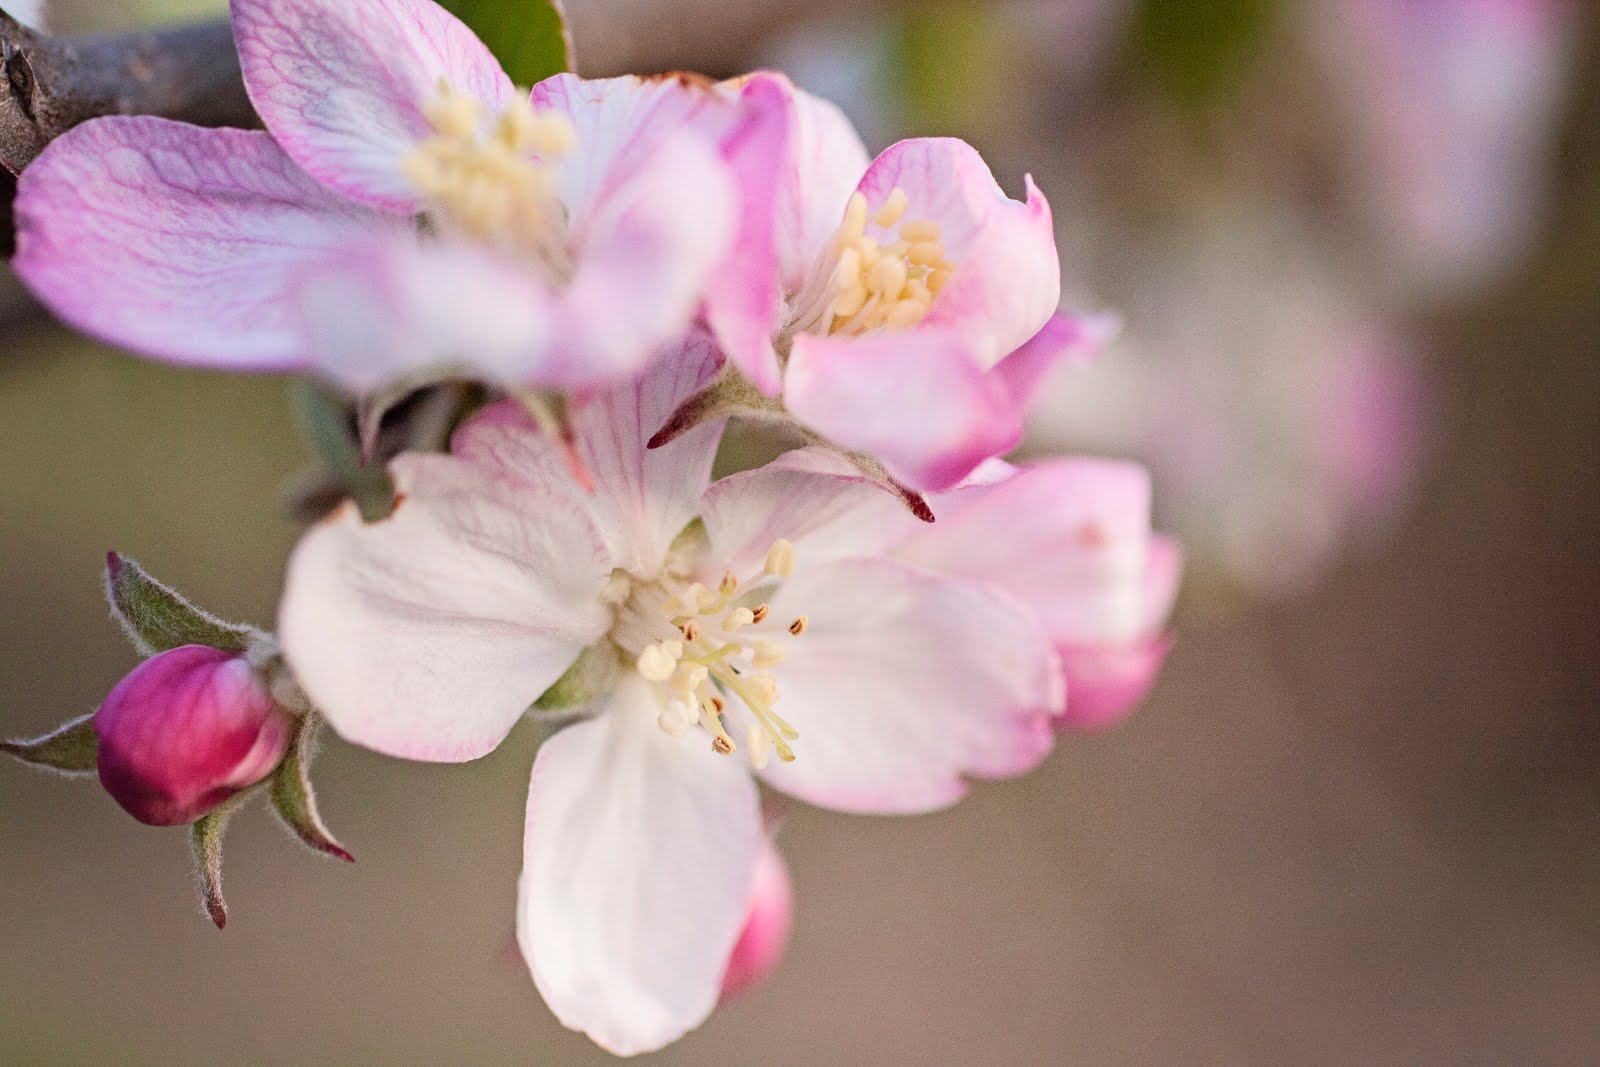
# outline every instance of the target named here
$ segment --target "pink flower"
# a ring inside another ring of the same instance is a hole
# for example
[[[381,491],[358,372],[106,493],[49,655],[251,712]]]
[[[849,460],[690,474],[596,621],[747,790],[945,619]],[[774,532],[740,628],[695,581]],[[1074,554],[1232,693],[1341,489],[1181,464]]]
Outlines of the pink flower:
[[[17,270],[37,295],[69,323],[100,338],[163,360],[231,369],[313,369],[356,391],[378,391],[455,373],[509,385],[580,389],[632,375],[689,326],[711,270],[731,251],[735,192],[718,146],[688,116],[714,109],[726,137],[741,130],[741,98],[684,78],[553,79],[525,98],[469,29],[430,0],[233,0],[233,19],[247,86],[269,133],[203,129],[152,118],[108,118],[86,123],[54,142],[19,182]]]
[[[264,780],[278,766],[293,738],[294,722],[275,702],[267,685],[241,654],[190,644],[147,659],[112,690],[93,719],[99,739],[99,776],[106,790],[137,820],[156,826],[193,823],[239,792]]]
[[[730,1000],[765,982],[776,970],[786,953],[794,919],[794,891],[788,866],[775,846],[768,840],[757,859],[745,924],[735,945],[722,980],[721,1001]]]
[[[786,103],[781,154],[736,161],[747,206],[740,230],[737,274],[718,271],[707,294],[707,321],[730,359],[763,394],[781,398],[786,414],[829,442],[876,457],[894,478],[915,489],[937,491],[957,483],[984,460],[1012,448],[1021,434],[1022,416],[1044,367],[1062,354],[1093,339],[1094,324],[1054,315],[1060,296],[1060,275],[1049,206],[1029,178],[1026,203],[1007,198],[976,151],[962,141],[935,137],[901,141],[870,162],[858,137],[839,110],[768,73],[749,79]]]
[[[863,481],[805,467],[820,456],[804,451],[783,465],[709,482],[721,424],[704,424],[657,450],[644,447],[654,427],[717,372],[712,345],[698,338],[633,385],[599,395],[574,412],[579,451],[597,486],[592,494],[575,486],[564,459],[514,402],[492,407],[458,431],[452,456],[402,455],[389,468],[403,497],[392,517],[368,526],[349,508],[309,532],[292,555],[279,624],[286,657],[309,698],[345,738],[392,755],[436,761],[470,760],[493,750],[537,699],[579,661],[591,694],[578,721],[543,742],[532,770],[518,936],[542,996],[560,1020],[620,1054],[659,1048],[699,1024],[713,1008],[746,920],[764,836],[754,778],[801,799],[847,812],[920,812],[949,805],[965,792],[965,778],[1011,776],[1033,767],[1052,746],[1049,716],[1064,700],[1058,659],[1035,617],[1012,597],[985,584],[917,569],[875,550],[917,523],[893,498]]]

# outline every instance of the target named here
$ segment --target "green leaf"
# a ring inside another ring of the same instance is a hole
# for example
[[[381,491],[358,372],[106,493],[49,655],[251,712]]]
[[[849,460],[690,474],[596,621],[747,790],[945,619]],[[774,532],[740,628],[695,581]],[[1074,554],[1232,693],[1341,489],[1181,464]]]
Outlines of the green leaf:
[[[311,379],[296,381],[294,397],[297,414],[308,439],[329,474],[356,503],[364,519],[370,522],[387,516],[392,510],[394,493],[393,486],[382,463],[364,464],[352,411],[349,406]]]
[[[567,29],[563,4],[557,0],[443,0],[441,5],[456,15],[472,29],[499,60],[512,81],[519,86],[530,87],[550,76],[574,69],[572,41]]]
[[[65,724],[49,734],[30,740],[0,741],[0,751],[30,765],[70,776],[81,776],[95,773],[97,768],[98,738],[93,726],[94,712]]]
[[[273,809],[284,824],[300,841],[313,850],[352,863],[355,858],[335,840],[322,821],[318,811],[314,792],[308,774],[315,754],[320,718],[313,712],[303,720],[293,746],[271,779],[271,798]]]
[[[194,862],[197,888],[203,909],[218,929],[224,929],[227,919],[227,910],[222,890],[222,843],[229,819],[246,794],[241,794],[192,824],[191,829],[191,845]]]
[[[155,579],[135,561],[111,552],[107,557],[105,581],[107,597],[115,616],[138,651],[147,656],[187,645],[204,645],[227,651],[246,652],[259,635],[254,628],[224,621],[200,609],[169,587]]]

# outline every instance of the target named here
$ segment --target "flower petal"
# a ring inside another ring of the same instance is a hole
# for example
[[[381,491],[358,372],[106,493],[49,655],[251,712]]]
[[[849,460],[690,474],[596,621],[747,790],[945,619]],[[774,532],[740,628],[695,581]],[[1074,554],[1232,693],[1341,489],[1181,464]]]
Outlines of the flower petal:
[[[730,248],[734,236],[736,195],[730,175],[711,145],[691,133],[664,139],[632,175],[599,204],[579,236],[578,272],[555,302],[554,346],[561,359],[540,372],[541,383],[572,388],[593,388],[631,377],[688,330],[712,270]]]
[[[565,493],[587,511],[607,549],[611,564],[648,576],[659,568],[672,541],[695,516],[707,484],[724,423],[711,421],[654,450],[645,444],[671,412],[713,378],[720,362],[714,347],[703,332],[693,332],[638,379],[575,404],[572,415],[578,453],[594,481],[593,492],[578,488],[557,449],[514,400],[488,408],[457,431],[452,451],[495,476],[514,478],[542,491]]]
[[[984,373],[969,345],[957,336],[918,330],[859,337],[802,335],[795,337],[785,379],[785,402],[791,413],[836,443],[877,456],[897,479],[918,490],[939,491],[952,487],[986,459],[1011,449],[1021,437],[1023,412],[1012,403],[1000,381]]]
[[[874,214],[896,187],[906,190],[911,205],[907,218],[938,221],[946,257],[958,265],[955,275],[939,295],[922,327],[949,331],[965,339],[986,369],[1033,337],[1054,313],[1060,298],[1060,270],[1049,205],[1029,177],[1026,204],[1008,199],[975,149],[958,139],[924,138],[898,142],[880,155],[859,184]],[[875,235],[890,239],[886,230]]]
[[[833,103],[791,86],[792,146],[785,159],[786,172],[781,180],[778,204],[778,252],[784,287],[789,293],[798,293],[807,285],[812,271],[843,221],[846,205],[870,165],[870,156],[850,121]]]
[[[999,483],[954,492],[932,502],[938,520],[915,531],[896,552],[897,558],[935,572],[999,585],[1036,612],[1057,644],[1120,643],[1147,633],[1145,582],[1150,538],[1150,479],[1144,468],[1131,462],[1094,459],[1062,459],[1026,467]]]
[[[419,200],[402,170],[402,159],[433,131],[421,108],[445,85],[486,105],[491,114],[501,111],[513,98],[513,86],[491,53],[461,21],[431,0],[231,0],[233,23],[246,85],[258,113],[284,150],[318,180],[361,202],[402,213],[415,212]]]
[[[858,472],[852,463],[833,452],[816,447],[789,451],[763,467],[722,477],[707,490],[700,511],[711,545],[707,556],[738,575],[760,569],[772,544],[781,538],[795,545],[797,564],[809,568],[839,559],[879,555],[924,523],[912,516],[904,504]]]
[[[351,391],[361,395],[401,383],[434,381],[454,375],[518,388],[538,381],[550,360],[550,297],[531,272],[488,250],[463,243],[442,241],[420,243],[407,233],[388,239],[353,241],[296,273],[292,292],[316,370]]]
[[[35,295],[68,323],[100,339],[167,361],[240,370],[276,370],[302,366],[308,353],[287,291],[294,271],[364,228],[391,226],[391,222],[331,194],[303,173],[265,133],[195,127],[154,117],[111,117],[88,121],[56,139],[20,177],[16,205],[18,249],[13,265]]]
[[[1053,720],[1058,730],[1093,731],[1109,728],[1122,720],[1142,702],[1152,687],[1171,644],[1166,636],[1152,636],[1135,642],[1111,646],[1065,646],[1058,650],[1067,680],[1068,698],[1065,710]]]
[[[365,526],[350,505],[307,533],[291,556],[279,621],[285,655],[307,694],[344,738],[391,756],[456,763],[480,757],[496,747],[533,701],[609,626],[609,615],[597,598],[612,566],[585,514],[558,495],[486,473],[451,456],[404,455],[390,465],[399,496],[392,516]]]
[[[1063,688],[1056,655],[1033,616],[1005,594],[979,584],[947,580],[881,560],[850,560],[796,572],[771,601],[772,617],[784,619],[804,613],[809,619],[802,637],[785,642],[786,659],[771,669],[778,682],[779,711],[799,732],[794,763],[771,762],[762,775],[773,786],[815,804],[840,810],[883,813],[927,811],[951,804],[965,792],[963,776],[1006,777],[1032,768],[1052,747],[1048,714],[1062,704]]]
[[[673,739],[656,726],[659,705],[642,680],[627,681],[594,719],[566,728],[540,747],[531,778],[517,936],[541,995],[562,1024],[586,1033],[614,1054],[629,1055],[661,1048],[703,1022],[718,1001],[723,974],[746,917],[754,870],[764,839],[755,786],[743,762],[714,754],[702,734]]]

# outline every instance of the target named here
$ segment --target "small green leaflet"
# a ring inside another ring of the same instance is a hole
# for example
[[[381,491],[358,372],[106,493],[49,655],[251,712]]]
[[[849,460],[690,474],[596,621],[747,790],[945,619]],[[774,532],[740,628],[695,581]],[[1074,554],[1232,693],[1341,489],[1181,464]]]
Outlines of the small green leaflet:
[[[566,28],[561,0],[441,0],[442,5],[468,25],[498,58],[512,81],[519,86],[529,87],[555,74],[573,70],[572,40]]]

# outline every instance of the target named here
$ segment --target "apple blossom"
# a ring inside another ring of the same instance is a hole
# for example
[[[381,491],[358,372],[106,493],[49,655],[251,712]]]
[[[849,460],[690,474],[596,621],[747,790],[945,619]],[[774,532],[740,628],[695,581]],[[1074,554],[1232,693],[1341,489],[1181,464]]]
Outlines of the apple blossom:
[[[713,346],[697,337],[634,384],[601,394],[573,411],[577,445],[596,487],[587,493],[515,401],[488,408],[458,431],[451,456],[401,455],[390,467],[401,500],[391,517],[366,526],[350,506],[307,533],[291,558],[279,623],[285,656],[307,695],[346,739],[392,755],[434,761],[463,761],[487,754],[574,664],[595,661],[580,719],[541,744],[531,779],[518,930],[536,984],[558,1019],[621,1054],[659,1048],[700,1023],[715,1005],[746,915],[764,836],[754,778],[802,799],[846,812],[920,812],[951,804],[965,792],[965,778],[1010,776],[1031,768],[1051,748],[1050,716],[1064,701],[1059,662],[1036,617],[1010,594],[985,583],[918,569],[874,549],[919,524],[892,498],[861,478],[805,469],[826,460],[811,450],[788,459],[780,496],[763,470],[708,481],[721,423],[706,423],[651,451],[644,446],[654,427],[717,372]]]
[[[769,839],[757,860],[745,924],[731,954],[722,980],[721,999],[726,1001],[739,996],[767,980],[778,967],[787,949],[794,918],[794,891],[788,866],[781,854]]]
[[[739,239],[743,271],[715,274],[707,296],[707,323],[752,389],[721,382],[678,413],[658,441],[704,417],[741,412],[796,420],[811,436],[880,462],[893,479],[916,490],[942,490],[956,484],[982,461],[1014,447],[1042,365],[1098,338],[1100,323],[1055,314],[1060,295],[1060,273],[1048,203],[1029,177],[1026,203],[1008,199],[974,148],[954,138],[920,138],[898,142],[870,162],[855,130],[834,106],[794,87],[779,75],[757,74],[787,105],[780,166],[739,164],[743,189],[766,209],[744,214]]]
[[[741,132],[748,99],[681,78],[562,79],[560,94],[522,95],[465,25],[429,0],[233,0],[233,18],[245,81],[268,132],[204,129],[150,117],[110,117],[87,122],[54,141],[19,181],[17,270],[31,289],[64,320],[97,337],[167,361],[240,370],[312,369],[355,391],[379,393],[454,372],[516,387],[583,388],[632,375],[689,326],[711,268],[729,254],[736,217],[734,187],[717,145],[685,117],[702,107],[722,108],[721,129],[731,137]]]
[[[99,739],[98,770],[101,783],[117,802],[139,821],[154,825],[180,825],[195,822],[241,791],[266,779],[279,766],[295,735],[297,722],[276,703],[269,685],[243,654],[197,645],[187,645],[152,656],[123,679],[106,698],[92,721]]]

